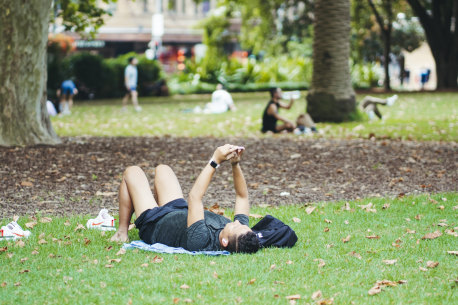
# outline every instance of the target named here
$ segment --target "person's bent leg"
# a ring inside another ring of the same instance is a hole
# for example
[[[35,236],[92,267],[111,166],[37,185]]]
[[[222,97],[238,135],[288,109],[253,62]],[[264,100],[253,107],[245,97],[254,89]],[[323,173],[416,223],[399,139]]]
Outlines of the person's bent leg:
[[[157,204],[152,194],[148,181],[144,172],[138,166],[133,166],[125,169],[119,191],[119,225],[118,230],[115,235],[110,239],[113,241],[122,241],[124,242],[128,240],[128,227],[130,223],[131,217],[134,211],[138,218],[145,210],[157,207]]]
[[[278,125],[276,127],[276,132],[278,133],[283,131],[292,132],[294,131],[295,127],[295,126],[291,124],[285,123],[286,124]]]
[[[387,100],[385,99],[378,98],[371,96],[367,96],[362,100],[361,104],[362,104],[364,108],[365,106],[366,105],[370,103],[375,104],[385,105],[387,104]]]
[[[176,199],[183,198],[182,190],[178,180],[174,172],[169,166],[165,165],[158,165],[155,170],[154,190],[157,195],[158,205],[161,206],[167,203]]]
[[[127,107],[128,102],[130,95],[130,93],[127,93],[124,97],[122,101],[123,110],[124,109],[128,108]]]

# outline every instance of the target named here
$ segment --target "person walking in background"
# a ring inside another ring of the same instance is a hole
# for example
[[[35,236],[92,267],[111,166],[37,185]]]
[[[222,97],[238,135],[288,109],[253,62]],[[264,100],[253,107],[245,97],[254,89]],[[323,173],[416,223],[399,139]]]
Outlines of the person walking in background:
[[[71,79],[69,79],[62,82],[61,87],[58,91],[57,89],[57,94],[59,97],[60,102],[59,103],[59,111],[62,115],[66,115],[71,114],[71,109],[73,105],[73,96],[77,94],[79,92],[78,91],[74,83]]]
[[[124,81],[127,92],[123,100],[123,106],[122,110],[127,112],[127,104],[130,97],[135,109],[139,113],[142,109],[138,103],[137,83],[138,77],[138,73],[137,68],[138,60],[134,57],[130,57],[128,60],[129,64],[125,69],[124,77]]]

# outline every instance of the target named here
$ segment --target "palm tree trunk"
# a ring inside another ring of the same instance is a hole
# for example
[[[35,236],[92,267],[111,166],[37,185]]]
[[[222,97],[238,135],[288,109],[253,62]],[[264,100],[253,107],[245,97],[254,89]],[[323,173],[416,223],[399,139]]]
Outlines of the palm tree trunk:
[[[307,111],[315,121],[326,121],[339,122],[351,119],[351,115],[355,110],[355,94],[352,87],[349,64],[350,48],[350,0],[317,0],[315,6],[314,40],[313,47],[313,72],[311,88],[307,97]]]

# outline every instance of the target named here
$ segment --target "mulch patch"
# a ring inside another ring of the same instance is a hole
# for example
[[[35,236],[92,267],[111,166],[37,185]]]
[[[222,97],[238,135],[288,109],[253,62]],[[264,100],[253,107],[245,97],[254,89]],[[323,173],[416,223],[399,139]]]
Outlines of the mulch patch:
[[[147,137],[102,138],[96,137],[63,138],[63,144],[55,146],[41,146],[8,148],[0,147],[0,218],[37,213],[56,215],[95,214],[104,206],[117,214],[117,193],[123,170],[129,165],[138,165],[144,169],[152,185],[155,166],[162,163],[170,165],[176,173],[186,197],[195,180],[217,146],[229,143],[246,146],[242,163],[249,190],[250,200],[253,205],[262,204],[274,205],[301,204],[322,201],[347,200],[375,196],[397,196],[420,193],[433,193],[457,190],[457,172],[458,156],[456,143],[421,142],[381,140],[338,140],[282,137],[250,138],[246,139]],[[217,203],[222,207],[232,206],[235,199],[230,164],[223,164],[218,170],[204,198],[205,206],[211,206]]]

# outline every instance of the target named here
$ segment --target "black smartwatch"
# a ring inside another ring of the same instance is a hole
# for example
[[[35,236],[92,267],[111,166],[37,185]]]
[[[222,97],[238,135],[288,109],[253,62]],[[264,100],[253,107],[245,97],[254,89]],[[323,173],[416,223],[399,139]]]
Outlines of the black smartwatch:
[[[212,158],[209,162],[210,166],[211,166],[216,169],[220,166],[220,165],[216,163]]]

